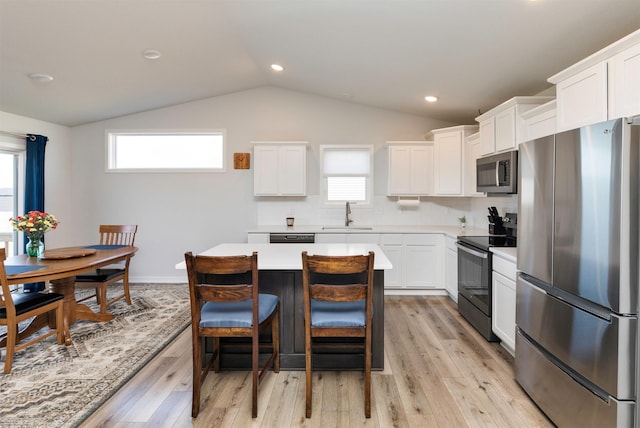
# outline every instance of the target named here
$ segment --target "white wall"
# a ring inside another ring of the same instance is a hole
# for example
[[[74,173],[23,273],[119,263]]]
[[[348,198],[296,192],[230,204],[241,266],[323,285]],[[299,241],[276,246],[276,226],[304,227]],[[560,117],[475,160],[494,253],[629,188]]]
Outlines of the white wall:
[[[61,221],[57,230],[46,233],[46,247],[62,247],[71,245],[75,240],[75,235],[77,231],[75,227],[77,216],[82,214],[72,205],[71,182],[71,144],[70,140],[71,130],[67,127],[5,112],[0,111],[0,131],[13,132],[23,134],[28,133],[44,135],[48,137],[45,153],[45,210],[53,214]],[[9,141],[12,137],[0,136],[1,140]],[[8,219],[0,219],[2,221],[8,221]]]
[[[382,147],[387,140],[423,140],[423,134],[432,129],[452,125],[442,122],[271,87],[266,87],[203,100],[72,128],[72,188],[75,208],[82,213],[74,226],[78,229],[77,244],[92,242],[99,223],[134,223],[140,225],[136,241],[140,250],[131,263],[131,281],[173,281],[184,280],[183,272],[176,272],[173,265],[182,260],[185,251],[199,252],[222,242],[246,242],[246,231],[259,224],[260,205],[274,203],[253,198],[253,170],[233,170],[233,152],[251,152],[250,142],[258,140],[304,140],[310,143],[308,162],[308,189],[310,197],[297,200],[304,206],[310,206],[319,193],[317,160],[320,144],[376,144],[376,168],[383,172],[376,180],[375,191],[378,196],[386,194],[386,161],[378,157],[378,153],[386,153]],[[112,129],[215,129],[226,128],[228,169],[226,173],[209,174],[193,173],[175,174],[105,173],[105,130]],[[290,202],[284,199],[281,206],[286,207]]]
[[[131,280],[137,282],[163,282],[184,281],[183,273],[174,269],[175,263],[182,260],[185,251],[199,252],[221,242],[246,242],[246,230],[261,224],[281,224],[292,211],[297,224],[339,224],[345,213],[340,209],[325,209],[320,206],[318,156],[320,144],[375,144],[375,195],[373,208],[354,207],[353,218],[363,224],[456,224],[456,218],[465,214],[471,226],[486,227],[486,206],[495,205],[502,212],[516,210],[516,196],[493,198],[425,198],[418,209],[400,210],[393,199],[386,197],[387,155],[384,145],[387,140],[421,140],[428,130],[453,125],[442,122],[271,87],[257,89],[70,128],[0,111],[0,130],[47,135],[45,208],[61,220],[60,228],[47,235],[47,247],[81,245],[96,242],[98,225],[102,223],[134,223],[140,226],[137,241],[140,250],[132,262]],[[181,174],[105,174],[105,133],[107,129],[213,129],[226,128],[228,148],[227,155],[228,169],[226,173],[210,174],[189,173]],[[251,152],[250,141],[257,140],[309,140],[308,167],[308,198],[253,198],[253,170],[233,170],[233,152]]]

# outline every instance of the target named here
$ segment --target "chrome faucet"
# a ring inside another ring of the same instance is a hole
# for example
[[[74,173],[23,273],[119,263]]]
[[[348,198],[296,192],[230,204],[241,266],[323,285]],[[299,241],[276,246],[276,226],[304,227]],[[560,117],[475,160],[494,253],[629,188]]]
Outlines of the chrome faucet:
[[[346,202],[345,211],[345,226],[349,226],[351,222],[352,224],[353,222],[353,220],[349,218],[350,213],[351,215],[351,210],[349,201]]]

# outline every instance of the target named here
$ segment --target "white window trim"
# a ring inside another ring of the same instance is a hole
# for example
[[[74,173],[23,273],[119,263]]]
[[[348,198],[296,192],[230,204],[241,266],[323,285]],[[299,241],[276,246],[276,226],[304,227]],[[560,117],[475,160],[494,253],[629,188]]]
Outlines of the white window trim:
[[[105,173],[121,173],[226,173],[229,162],[227,158],[227,140],[226,129],[163,129],[143,130],[137,129],[133,130],[129,129],[105,129]],[[118,169],[110,168],[109,164],[110,158],[110,150],[112,150],[111,139],[111,134],[130,135],[157,135],[178,134],[185,135],[192,134],[196,134],[217,133],[222,134],[223,141],[222,148],[222,157],[223,163],[222,168],[125,168]]]
[[[14,186],[16,191],[14,203],[17,214],[24,212],[25,165],[26,161],[26,142],[22,139],[2,136],[0,139],[0,152],[17,156],[17,171],[14,171]],[[23,239],[24,234],[13,231],[13,254],[7,254],[7,256],[17,255],[24,244]]]
[[[366,186],[366,201],[348,201],[360,207],[369,207],[373,206],[374,189],[374,159],[375,149],[374,145],[350,144],[346,144],[344,145],[320,145],[320,163],[319,167],[320,179],[322,190],[322,205],[326,207],[343,207],[346,201],[328,201],[327,198],[328,191],[326,178],[324,174],[324,149],[368,149],[370,153],[370,168]]]

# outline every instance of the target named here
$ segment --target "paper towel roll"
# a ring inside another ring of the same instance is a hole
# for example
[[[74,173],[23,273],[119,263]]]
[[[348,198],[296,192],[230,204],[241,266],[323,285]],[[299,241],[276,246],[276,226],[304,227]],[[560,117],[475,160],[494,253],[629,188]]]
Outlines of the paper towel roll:
[[[419,198],[415,198],[417,199],[398,199],[397,203],[401,208],[404,207],[418,207],[420,202]]]

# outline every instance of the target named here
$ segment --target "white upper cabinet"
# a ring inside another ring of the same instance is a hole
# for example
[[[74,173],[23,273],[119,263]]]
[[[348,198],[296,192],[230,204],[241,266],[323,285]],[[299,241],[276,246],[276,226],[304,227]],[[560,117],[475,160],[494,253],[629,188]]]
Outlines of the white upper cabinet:
[[[477,192],[477,188],[476,184],[477,180],[476,171],[476,160],[480,157],[481,149],[480,132],[469,135],[466,139],[466,146],[464,152],[464,156],[463,177],[464,181],[463,192],[464,196],[486,196],[486,194],[481,192]]]
[[[432,143],[404,141],[388,141],[389,166],[388,183],[388,195],[393,196],[410,196],[429,195],[433,194],[433,155],[434,149]]]
[[[522,114],[540,105],[553,100],[553,97],[541,96],[522,96],[512,98],[476,118],[480,126],[480,151],[482,156],[488,155],[498,152],[516,149],[518,144],[524,140],[524,123],[521,117]]]
[[[640,115],[640,42],[611,58],[608,62],[609,68],[609,98],[610,118],[626,117]]]
[[[634,32],[553,76],[547,80],[556,85],[557,107],[557,131],[562,131],[622,117],[640,115],[640,30]]]
[[[441,196],[460,196],[464,195],[463,180],[464,154],[466,138],[471,134],[477,132],[479,126],[473,125],[464,125],[453,127],[433,130],[427,134],[426,139],[433,139],[434,149],[434,195]]]
[[[555,134],[557,129],[556,106],[556,101],[554,100],[527,111],[521,115],[524,125],[524,134],[522,142],[524,142],[543,137]]]
[[[480,155],[486,155],[491,154],[495,152],[495,118],[492,116],[483,119],[479,121],[480,145]]]
[[[607,62],[601,62],[579,73],[559,82],[556,87],[557,99],[557,110],[558,132],[600,122],[607,120]]]
[[[253,142],[254,148],[254,196],[306,196],[306,142]]]

